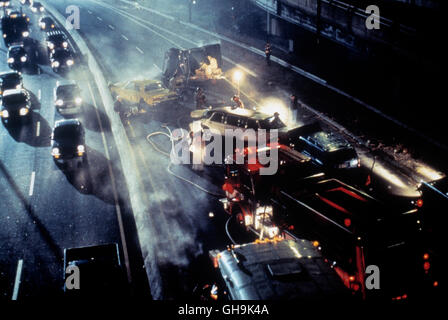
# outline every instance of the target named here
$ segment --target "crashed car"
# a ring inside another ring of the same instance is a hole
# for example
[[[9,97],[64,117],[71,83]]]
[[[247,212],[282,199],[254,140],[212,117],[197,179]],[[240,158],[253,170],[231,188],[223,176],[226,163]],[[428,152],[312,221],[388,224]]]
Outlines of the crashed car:
[[[6,72],[0,73],[0,98],[4,91],[14,89],[19,89],[23,88],[23,79],[21,73],[17,71],[8,71],[10,72]]]
[[[120,96],[125,102],[139,104],[142,98],[146,105],[153,106],[165,102],[172,102],[177,101],[179,97],[177,93],[166,88],[163,85],[160,81],[154,80],[136,80],[132,81],[123,82],[109,85],[111,92],[114,96]]]
[[[58,48],[54,50],[53,50],[50,55],[50,60],[51,66],[54,72],[59,73],[57,72],[65,71],[69,70],[74,64],[74,59],[70,51],[66,49]]]
[[[219,44],[214,44],[201,47],[184,50],[176,48],[171,48],[166,52],[163,66],[162,79],[165,86],[173,90],[184,90],[190,88],[202,87],[206,83],[214,83],[218,80],[224,79],[222,68],[222,58]]]

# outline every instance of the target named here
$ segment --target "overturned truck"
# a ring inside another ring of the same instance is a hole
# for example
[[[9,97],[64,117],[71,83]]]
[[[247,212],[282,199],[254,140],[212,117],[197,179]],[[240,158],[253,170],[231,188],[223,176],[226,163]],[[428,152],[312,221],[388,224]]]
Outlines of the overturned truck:
[[[213,44],[184,50],[176,48],[171,48],[166,53],[163,68],[162,81],[164,85],[172,90],[177,90],[186,93],[190,93],[197,87],[206,87],[212,85],[216,85],[219,81],[224,79],[222,68],[222,60],[220,44]]]

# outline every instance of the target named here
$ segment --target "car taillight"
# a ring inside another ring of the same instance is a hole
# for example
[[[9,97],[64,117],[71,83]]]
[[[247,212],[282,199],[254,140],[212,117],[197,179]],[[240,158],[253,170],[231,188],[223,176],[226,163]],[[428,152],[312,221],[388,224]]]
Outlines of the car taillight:
[[[423,206],[423,200],[422,199],[418,199],[416,202],[416,206],[420,208]]]

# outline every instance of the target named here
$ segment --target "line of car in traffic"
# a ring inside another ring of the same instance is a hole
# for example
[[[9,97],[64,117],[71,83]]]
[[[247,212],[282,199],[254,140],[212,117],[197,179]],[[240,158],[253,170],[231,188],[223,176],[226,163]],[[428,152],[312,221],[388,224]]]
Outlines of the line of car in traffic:
[[[32,104],[31,93],[24,87],[23,82],[22,70],[26,67],[30,59],[24,45],[24,41],[30,35],[29,24],[30,19],[21,9],[17,10],[11,7],[10,3],[2,2],[0,6],[5,8],[1,21],[3,37],[5,42],[5,46],[8,47],[7,60],[8,66],[13,70],[0,73],[0,97],[1,101],[0,116],[5,127],[30,123],[32,116]],[[75,162],[79,166],[86,163],[86,152],[84,136],[84,129],[80,121],[74,117],[82,112],[83,108],[82,92],[75,80],[57,80],[53,93],[54,106],[58,113],[72,118],[56,121],[51,135],[51,154],[56,164],[63,164],[67,162]],[[58,29],[55,22],[51,17],[45,16],[39,18],[39,30],[46,31],[46,45],[52,69],[56,72],[68,70],[74,63],[73,55],[67,37],[62,30]],[[40,14],[46,10],[41,3],[34,1],[19,1],[23,5],[29,5],[32,12]]]

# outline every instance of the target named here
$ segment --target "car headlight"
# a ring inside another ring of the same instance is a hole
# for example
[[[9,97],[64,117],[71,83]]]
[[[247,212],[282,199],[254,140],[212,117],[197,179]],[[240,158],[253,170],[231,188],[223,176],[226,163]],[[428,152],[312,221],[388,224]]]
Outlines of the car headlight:
[[[80,104],[82,103],[82,98],[78,97],[76,98],[75,99],[75,103],[79,105]]]
[[[22,36],[24,37],[28,37],[29,36],[29,32],[28,31],[24,31],[23,33],[22,31]]]
[[[51,41],[50,43],[49,41],[48,46],[50,49],[51,50],[55,49],[54,48],[54,45]]]
[[[24,107],[20,108],[19,112],[20,116],[25,116],[29,113],[29,109]]]
[[[350,167],[353,168],[358,167],[359,165],[359,160],[355,158],[356,159],[352,159],[350,162]]]
[[[17,86],[16,84],[16,89],[21,89],[22,87],[21,83],[20,85],[19,83]]]
[[[67,48],[68,46],[68,42],[64,41],[62,44],[64,48]]]
[[[66,60],[68,61],[66,62],[68,66],[70,66],[74,64],[74,61],[72,59],[68,59],[70,60]]]
[[[1,115],[3,118],[8,118],[9,116],[9,112],[6,110],[2,110]]]
[[[51,24],[51,28],[55,28],[55,25],[53,24]]]
[[[33,7],[31,8],[32,12],[36,12],[37,10],[37,8]]]
[[[64,102],[63,101],[62,99],[58,99],[56,102],[57,107],[58,106],[62,106]]]
[[[56,67],[56,68],[60,66],[60,63],[58,61],[54,61],[52,64],[52,67]]]
[[[40,12],[42,12],[46,9],[44,7],[40,7]]]
[[[4,33],[3,36],[3,38],[6,38],[7,36],[8,35]]]
[[[13,57],[9,57],[11,58],[8,58],[7,62],[9,63],[13,63],[15,61]]]
[[[46,24],[43,22],[41,22],[40,25],[42,29],[45,29],[46,28]]]
[[[59,158],[60,154],[60,152],[59,148],[55,147],[56,148],[53,148],[51,153],[53,157],[58,158]]]
[[[25,56],[23,56],[20,58],[21,62],[26,62],[27,61],[27,57]]]
[[[82,156],[85,151],[85,146],[83,145],[78,145],[77,148],[78,156]]]

